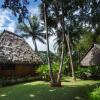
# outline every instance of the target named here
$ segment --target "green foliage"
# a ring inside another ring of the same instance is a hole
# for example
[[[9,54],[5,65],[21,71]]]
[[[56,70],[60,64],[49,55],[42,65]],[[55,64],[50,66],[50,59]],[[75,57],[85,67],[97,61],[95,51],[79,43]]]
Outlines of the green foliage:
[[[90,67],[91,73],[92,76],[90,76],[94,79],[100,79],[100,66],[93,66],[95,67]]]
[[[78,68],[78,70],[76,72],[76,77],[83,79],[87,79],[91,74],[91,70],[88,68]]]
[[[48,81],[49,77],[49,69],[48,65],[44,64],[46,65],[42,65],[37,69],[37,73],[41,76],[42,79],[47,79]],[[53,73],[56,73],[53,75],[55,75],[56,78],[56,74],[57,73],[59,69],[59,65],[57,63],[53,63],[55,64],[52,64],[52,69]]]
[[[90,100],[100,100],[100,87],[95,89],[93,90],[95,91],[91,92],[90,96]]]
[[[37,74],[38,72],[41,76],[45,77],[48,76],[49,71],[48,66],[49,65],[42,65],[37,69]]]
[[[44,79],[48,80],[49,78],[49,68],[47,64],[43,64],[45,65],[41,65],[37,70],[37,73],[42,77],[40,78]],[[59,64],[57,63],[53,63],[52,66],[52,71],[55,79],[57,76],[57,74],[59,70]],[[64,73],[65,67],[62,68],[62,73]]]
[[[78,45],[77,46],[78,50],[81,51],[86,51],[89,47],[90,49],[90,47],[93,43],[93,34],[92,33],[87,31],[88,30],[84,30],[85,32],[85,33],[80,40]]]
[[[45,44],[45,40],[44,42],[45,36],[43,32],[43,27],[41,27],[38,19],[36,16],[31,16],[33,17],[28,17],[27,20],[27,22],[25,22],[18,24],[16,28],[21,32],[22,37],[26,37],[27,38],[32,37],[32,40],[35,47],[35,52],[38,52],[36,40],[37,40],[42,43]]]
[[[57,73],[59,70],[59,64],[57,63],[53,63],[52,66],[53,69],[53,73]]]
[[[38,54],[42,59],[45,65],[46,64],[48,63],[47,58],[47,52],[45,51],[38,51]],[[58,56],[57,55],[50,51],[49,50],[50,56],[50,61],[52,62],[56,62],[58,59],[57,60]]]
[[[92,67],[82,68],[78,68],[76,72],[76,77],[83,79],[100,79],[100,67],[98,66],[90,66]]]
[[[99,45],[100,43],[100,35],[96,38],[96,41]]]

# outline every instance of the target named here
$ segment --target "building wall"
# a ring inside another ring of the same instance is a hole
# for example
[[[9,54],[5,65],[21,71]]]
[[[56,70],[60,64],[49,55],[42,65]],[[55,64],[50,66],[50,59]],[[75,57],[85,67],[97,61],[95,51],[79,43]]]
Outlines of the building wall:
[[[27,66],[29,65],[17,65],[15,71],[16,69],[16,76],[20,76],[19,77],[23,76],[34,75],[35,71],[34,67],[31,65]]]
[[[2,66],[0,66],[0,76],[9,77],[15,76],[20,77],[28,76],[29,75],[35,75],[35,70],[33,66],[31,65],[15,65],[15,69],[11,70],[10,69],[8,70],[9,69],[2,70]]]

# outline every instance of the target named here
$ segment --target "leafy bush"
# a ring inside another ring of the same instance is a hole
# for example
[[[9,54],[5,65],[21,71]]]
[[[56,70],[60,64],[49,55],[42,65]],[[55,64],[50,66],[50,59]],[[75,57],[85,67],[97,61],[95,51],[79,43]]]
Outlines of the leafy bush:
[[[92,92],[91,92],[90,96],[90,100],[100,100],[100,87],[98,88],[97,88]]]
[[[100,66],[90,66],[92,67],[82,68],[78,68],[76,72],[76,77],[83,79],[100,79]]]
[[[38,74],[42,77],[40,78],[46,79],[48,76],[49,71],[48,66],[49,65],[42,65],[37,69],[37,73],[40,73]]]
[[[91,70],[88,68],[78,68],[76,72],[74,73],[76,73],[76,77],[83,79],[88,79],[91,75]]]
[[[100,66],[93,66],[95,67],[90,67],[91,73],[91,77],[94,79],[100,79]]]
[[[47,81],[49,78],[49,70],[48,65],[42,65],[37,69],[37,73],[39,73],[39,75],[40,75],[42,79],[46,79]],[[55,75],[54,75],[56,79],[56,74],[59,70],[59,65],[57,63],[53,63],[55,64],[52,64],[52,70]]]

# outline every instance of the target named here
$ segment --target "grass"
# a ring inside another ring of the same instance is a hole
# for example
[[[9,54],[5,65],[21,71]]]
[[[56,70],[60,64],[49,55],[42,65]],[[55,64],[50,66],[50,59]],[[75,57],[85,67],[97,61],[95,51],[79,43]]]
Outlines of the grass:
[[[75,82],[73,82],[71,78],[64,78],[62,83],[63,87],[59,88],[50,87],[48,82],[38,81],[27,83],[20,84],[7,87],[0,88],[0,100],[89,100],[88,98],[88,94],[95,88],[96,88],[98,84],[99,86],[100,81],[96,81],[88,80],[86,81],[78,80]]]

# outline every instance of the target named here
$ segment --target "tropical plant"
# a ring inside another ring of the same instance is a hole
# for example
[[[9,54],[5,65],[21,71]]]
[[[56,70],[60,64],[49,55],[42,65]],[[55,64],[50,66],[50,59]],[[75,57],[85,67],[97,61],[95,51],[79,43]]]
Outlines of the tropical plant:
[[[51,83],[51,85],[54,84],[54,80],[53,75],[52,68],[50,60],[50,56],[49,43],[49,38],[48,34],[49,36],[48,31],[47,18],[47,4],[46,0],[42,0],[43,4],[44,16],[44,24],[46,33],[46,37],[47,47],[47,56],[48,62],[49,72]]]
[[[46,80],[50,80],[49,75],[49,68],[47,64],[43,64],[45,65],[41,65],[37,70],[37,72],[41,77],[41,78]],[[55,73],[54,76],[55,80],[57,76],[56,73],[58,72],[59,68],[58,66],[60,66],[56,63],[53,63],[52,66],[52,72]]]
[[[100,100],[100,87],[98,87],[92,91],[89,96],[90,98],[88,99],[93,100]]]
[[[89,79],[91,75],[91,71],[90,68],[78,68],[76,72],[75,73],[77,78],[84,79],[84,80]]]
[[[92,66],[90,67],[91,73],[91,78],[96,80],[100,79],[100,67],[98,66]]]
[[[28,18],[28,24],[24,22],[17,25],[17,29],[23,33],[21,35],[24,37],[29,38],[27,37],[32,37],[33,43],[35,47],[35,51],[38,52],[38,50],[36,40],[40,41],[41,43],[45,44],[44,38],[45,36],[43,32],[43,27],[40,27],[40,24],[36,16],[32,16],[31,18]]]

